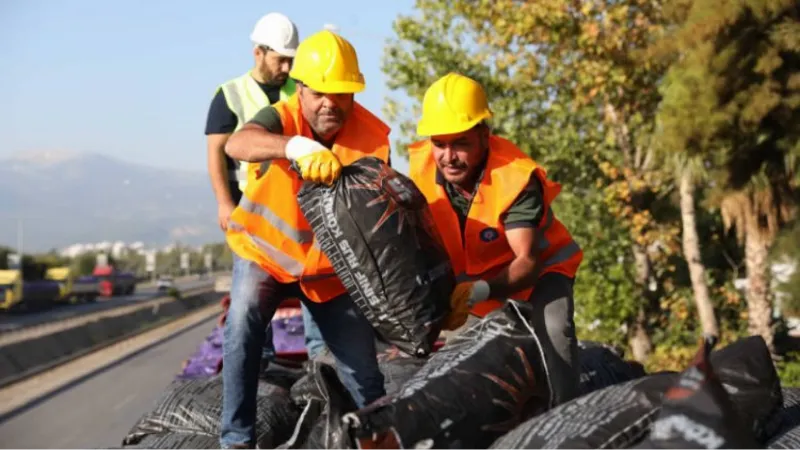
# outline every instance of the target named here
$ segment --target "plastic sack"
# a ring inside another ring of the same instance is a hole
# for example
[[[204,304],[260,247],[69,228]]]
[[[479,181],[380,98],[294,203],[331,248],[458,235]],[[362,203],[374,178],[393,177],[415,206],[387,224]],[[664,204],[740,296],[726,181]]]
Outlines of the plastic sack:
[[[437,448],[484,448],[497,438],[530,416],[548,408],[552,399],[549,376],[544,366],[541,346],[527,319],[530,313],[530,304],[510,301],[500,309],[494,311],[452,339],[431,357],[419,371],[393,396],[388,396],[360,410],[345,416],[359,448],[412,448],[422,445]]]
[[[293,400],[303,409],[291,439],[280,448],[352,448],[353,444],[341,419],[342,415],[355,409],[355,404],[337,376],[332,355],[327,350],[318,357],[306,364],[305,369],[306,373],[292,388],[291,392]],[[424,365],[425,361],[405,354],[395,347],[384,344],[378,344],[378,363],[383,374],[387,396],[397,392],[406,381]]]
[[[222,407],[222,378],[217,376],[206,379],[176,380],[170,386],[151,412],[146,413],[134,426],[123,441],[123,446],[140,445],[148,445],[154,448],[158,448],[152,440],[170,433],[177,434],[169,439],[172,443],[182,435],[213,436],[216,449],[220,430],[220,418]],[[259,381],[257,397],[257,410],[256,437],[258,446],[262,448],[272,448],[289,438],[299,414],[298,409],[291,400],[288,389],[290,380],[283,378],[276,378],[278,384],[273,384],[266,381]],[[184,437],[198,443],[197,438]],[[146,437],[148,443],[142,444]]]
[[[219,440],[219,436],[213,436],[209,434],[174,432],[167,432],[163,433],[146,435],[135,444],[123,446],[122,448],[157,449],[214,449],[220,447]]]
[[[382,337],[411,355],[424,356],[430,353],[441,329],[442,322],[449,312],[449,298],[455,286],[455,279],[446,250],[437,230],[425,198],[412,181],[376,157],[365,157],[343,168],[340,178],[331,186],[306,182],[297,197],[300,208],[314,232],[317,242],[355,303]]]
[[[800,448],[800,388],[796,387],[786,387],[782,389],[783,403],[782,407],[772,415],[767,423],[766,432],[767,448]]]
[[[762,336],[749,336],[711,353],[710,360],[715,372],[722,382],[731,399],[733,405],[745,426],[749,428],[760,442],[766,438],[766,425],[772,415],[779,410],[783,402],[780,380],[767,346]]]
[[[671,448],[684,449],[693,448],[706,449],[729,448],[756,448],[757,444],[751,429],[745,426],[734,407],[728,394],[715,373],[708,356],[716,342],[716,338],[710,337],[703,340],[692,364],[682,372],[676,383],[666,391],[661,411],[652,425],[649,436],[637,448]]]
[[[784,431],[778,436],[771,440],[766,447],[770,449],[800,449],[800,424],[794,427]]]
[[[215,327],[209,335],[201,344],[196,352],[188,359],[184,363],[181,374],[176,378],[184,379],[207,378],[217,374],[218,365],[222,357],[223,351],[222,347],[223,335],[221,327]]]
[[[627,448],[643,439],[660,408],[663,394],[670,385],[678,378],[676,373],[661,373],[650,375],[595,391],[562,404],[553,409],[522,424],[492,444],[492,449],[582,448]]]
[[[599,390],[575,399],[525,423],[495,442],[491,448],[624,448],[636,445],[647,436],[650,426],[661,409],[664,393],[678,380],[678,374],[666,372],[647,376]],[[742,339],[724,348],[711,353],[710,360],[715,371],[745,429],[750,429],[757,440],[770,417],[780,404],[781,394],[778,379],[766,346],[762,338],[755,336]]]
[[[609,386],[639,378],[646,375],[642,366],[624,360],[622,351],[600,343],[588,341],[578,341],[578,361],[580,365],[580,393],[584,395]]]
[[[302,353],[306,351],[303,318],[301,308],[279,308],[271,323],[273,332],[273,342],[275,349],[277,355]]]
[[[352,448],[342,420],[342,415],[355,409],[355,404],[346,389],[339,380],[334,367],[325,363],[317,361],[309,361],[306,366],[306,375],[299,380],[291,389],[291,396],[296,405],[302,405],[302,411],[290,437],[280,448],[304,448],[327,449]]]

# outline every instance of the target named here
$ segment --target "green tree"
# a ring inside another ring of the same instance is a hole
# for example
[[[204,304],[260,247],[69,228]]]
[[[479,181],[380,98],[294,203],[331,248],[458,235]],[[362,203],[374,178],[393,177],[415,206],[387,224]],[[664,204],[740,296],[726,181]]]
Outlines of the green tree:
[[[779,236],[771,252],[771,257],[770,259],[773,263],[794,265],[794,272],[790,275],[788,280],[779,283],[777,289],[777,294],[782,295],[781,311],[784,315],[800,317],[800,260],[797,255],[800,255],[800,221],[795,221],[792,226],[785,229]]]
[[[800,155],[799,133],[800,107],[800,6],[793,0],[747,0],[733,4],[716,0],[698,0],[689,4],[682,1],[673,2],[681,23],[667,38],[654,47],[654,55],[679,58],[668,76],[668,93],[666,102],[673,110],[663,116],[673,146],[690,148],[719,169],[717,200],[727,227],[734,227],[744,247],[748,281],[747,298],[750,333],[762,335],[772,349],[773,339],[768,254],[777,232],[793,217],[797,198],[797,162]]]
[[[87,252],[79,255],[72,260],[71,267],[73,272],[77,276],[86,276],[92,274],[96,265],[96,261],[97,255],[95,252]]]
[[[800,221],[795,221],[792,226],[787,228],[779,235],[775,245],[772,250],[770,260],[775,263],[781,264],[794,265],[794,271],[789,277],[789,279],[778,284],[778,294],[782,296],[781,308],[783,315],[790,315],[796,317],[800,316],[800,259],[796,256],[800,254]]]
[[[608,331],[625,324],[636,359],[644,359],[652,348],[650,335],[651,317],[657,314],[660,289],[649,289],[649,285],[671,275],[665,259],[678,250],[675,223],[660,223],[653,209],[664,194],[649,139],[659,96],[655,85],[667,66],[639,60],[638,54],[662,28],[660,12],[651,2],[625,1],[612,3],[553,1],[548,2],[441,0],[418,0],[418,16],[400,17],[393,25],[398,38],[390,42],[385,52],[383,70],[388,76],[389,87],[400,91],[412,100],[412,108],[400,108],[403,98],[389,100],[386,111],[390,118],[402,121],[399,148],[409,139],[424,91],[433,80],[450,71],[459,71],[484,83],[495,115],[495,132],[511,139],[548,169],[549,175],[566,187],[554,208],[587,252],[576,286],[582,311],[590,311],[608,319]],[[617,285],[596,282],[610,274],[621,281]]]

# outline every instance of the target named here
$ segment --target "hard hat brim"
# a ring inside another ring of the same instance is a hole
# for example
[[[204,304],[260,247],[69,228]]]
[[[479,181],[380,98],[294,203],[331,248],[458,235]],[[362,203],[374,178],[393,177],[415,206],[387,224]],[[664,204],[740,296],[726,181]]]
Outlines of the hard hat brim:
[[[272,50],[278,53],[283,56],[290,57],[296,57],[297,48],[277,47],[273,46],[269,44],[256,40],[252,34],[251,36],[251,41],[256,45],[260,45],[268,47]]]
[[[456,124],[445,125],[437,123],[433,123],[429,120],[419,120],[416,131],[418,136],[434,136],[454,134],[464,132],[469,130],[480,123],[482,121],[491,118],[492,115],[490,111],[485,111],[473,120]]]
[[[365,83],[349,81],[335,81],[323,82],[309,81],[307,82],[299,78],[293,77],[304,85],[317,92],[325,94],[353,94],[361,92],[365,89]],[[289,76],[292,76],[291,71]]]
[[[273,50],[283,56],[289,57],[293,57],[292,58],[296,56],[296,47],[295,49],[285,48],[277,48],[269,47]]]

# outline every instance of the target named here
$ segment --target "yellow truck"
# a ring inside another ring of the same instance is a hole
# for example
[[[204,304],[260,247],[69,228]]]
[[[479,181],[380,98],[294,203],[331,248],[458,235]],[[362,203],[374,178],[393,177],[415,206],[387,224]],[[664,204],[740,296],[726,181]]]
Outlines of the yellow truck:
[[[59,286],[59,295],[55,302],[60,303],[76,303],[82,301],[95,301],[99,294],[99,282],[95,277],[91,276],[75,278],[69,267],[56,267],[47,269],[45,279],[57,282]]]
[[[22,297],[22,289],[21,276],[19,270],[0,270],[0,310],[8,311],[16,308],[20,302]]]
[[[0,302],[0,310],[6,311],[20,309],[38,309],[51,306],[57,301],[61,293],[61,289],[58,282],[46,279],[30,280],[24,280],[21,273],[18,269],[12,269],[10,270],[0,270]]]

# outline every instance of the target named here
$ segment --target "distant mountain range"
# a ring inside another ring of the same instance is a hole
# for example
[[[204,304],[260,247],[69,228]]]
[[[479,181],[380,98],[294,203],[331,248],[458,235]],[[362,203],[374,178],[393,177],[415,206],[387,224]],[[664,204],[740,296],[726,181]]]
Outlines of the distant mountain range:
[[[26,154],[0,160],[0,244],[16,246],[19,216],[23,218],[24,248],[29,251],[43,251],[52,248],[61,248],[75,243],[108,241],[143,242],[147,245],[163,245],[177,241],[191,245],[223,240],[223,236],[216,223],[216,205],[206,173],[158,168],[123,161],[102,155],[51,151]]]

